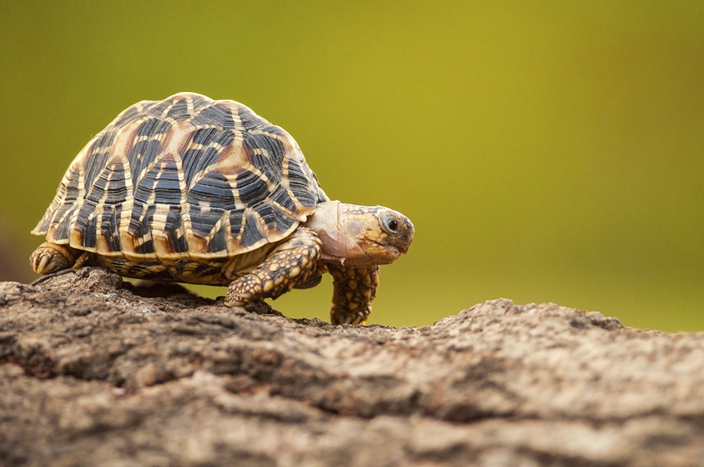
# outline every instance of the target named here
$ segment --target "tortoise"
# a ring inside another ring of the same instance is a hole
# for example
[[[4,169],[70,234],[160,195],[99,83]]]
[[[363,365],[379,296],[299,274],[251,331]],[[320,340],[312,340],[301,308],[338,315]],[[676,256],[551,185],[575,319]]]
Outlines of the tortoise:
[[[379,265],[391,263],[408,250],[414,234],[414,225],[404,214],[381,206],[360,206],[331,200],[324,192],[295,140],[283,129],[268,122],[243,104],[230,100],[214,100],[196,93],[179,93],[160,101],[142,101],[125,109],[78,153],[63,177],[53,201],[32,233],[47,238],[29,258],[36,273],[47,274],[88,266],[102,267],[126,277],[152,280],[228,286],[225,304],[236,307],[267,298],[276,298],[294,288],[307,288],[317,285],[326,271],[333,275],[332,324],[365,324],[379,282]]]

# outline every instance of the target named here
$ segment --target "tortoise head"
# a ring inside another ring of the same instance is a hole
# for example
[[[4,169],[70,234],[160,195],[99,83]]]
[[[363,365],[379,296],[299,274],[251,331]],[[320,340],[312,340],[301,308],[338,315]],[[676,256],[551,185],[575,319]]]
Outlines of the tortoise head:
[[[359,268],[392,263],[403,253],[407,252],[414,235],[414,224],[405,216],[398,212],[382,206],[364,206],[342,203],[337,200],[318,204],[315,214],[309,218],[304,225],[317,233],[322,242],[322,259],[328,261],[336,261],[346,266]]]

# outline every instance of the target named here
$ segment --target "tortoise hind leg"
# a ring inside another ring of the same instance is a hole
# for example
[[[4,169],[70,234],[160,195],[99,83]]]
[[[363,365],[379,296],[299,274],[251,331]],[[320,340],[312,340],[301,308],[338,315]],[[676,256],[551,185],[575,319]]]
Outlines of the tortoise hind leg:
[[[36,273],[43,274],[49,274],[58,271],[75,267],[79,268],[84,265],[89,256],[88,252],[75,249],[67,245],[61,245],[49,242],[44,242],[34,251],[30,257],[30,263]]]
[[[328,270],[333,277],[333,302],[331,310],[331,324],[365,324],[368,316],[372,310],[371,303],[375,297],[379,281],[379,267],[363,268],[350,268],[332,264],[328,264]]]
[[[268,258],[247,274],[237,279],[230,284],[226,300],[226,306],[241,306],[247,303],[270,298],[276,298],[300,285],[310,285],[312,277],[319,274],[317,267],[321,254],[321,241],[313,231],[304,227],[299,227],[290,237],[276,247]]]

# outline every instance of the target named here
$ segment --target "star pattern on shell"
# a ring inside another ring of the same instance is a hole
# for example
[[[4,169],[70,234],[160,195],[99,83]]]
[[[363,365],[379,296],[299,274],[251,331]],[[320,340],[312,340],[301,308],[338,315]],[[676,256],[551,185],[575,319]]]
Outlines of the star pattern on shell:
[[[59,187],[56,197],[32,233],[46,236],[47,241],[63,244],[105,256],[124,256],[132,261],[193,259],[214,260],[244,253],[288,236],[314,210],[317,203],[328,200],[294,139],[280,127],[273,125],[242,104],[230,100],[215,101],[199,94],[181,93],[161,101],[142,101],[126,109],[109,125],[91,140],[72,162]]]

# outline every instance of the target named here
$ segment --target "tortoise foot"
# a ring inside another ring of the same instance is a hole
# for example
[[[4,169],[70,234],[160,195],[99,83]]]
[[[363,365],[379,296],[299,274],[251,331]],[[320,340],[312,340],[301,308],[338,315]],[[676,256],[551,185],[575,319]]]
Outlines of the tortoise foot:
[[[72,248],[48,242],[44,242],[34,251],[30,257],[30,263],[36,273],[43,274],[49,274],[58,271],[71,268],[76,262],[77,257]]]
[[[263,290],[262,282],[260,278],[253,274],[249,274],[236,280],[229,288],[226,299],[226,305],[231,306],[243,306],[248,303],[255,301],[262,296]]]

